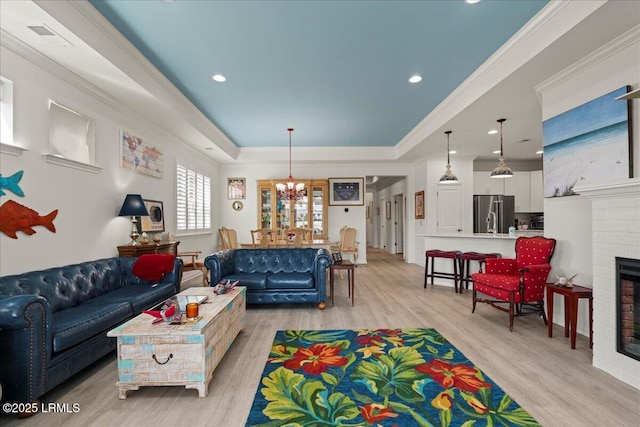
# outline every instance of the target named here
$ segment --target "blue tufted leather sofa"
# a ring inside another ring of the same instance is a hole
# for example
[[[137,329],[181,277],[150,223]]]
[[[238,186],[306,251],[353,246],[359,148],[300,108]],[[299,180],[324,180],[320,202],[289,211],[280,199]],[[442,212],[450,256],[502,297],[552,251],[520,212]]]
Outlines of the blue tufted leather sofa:
[[[213,287],[222,280],[240,281],[240,285],[247,288],[247,304],[280,303],[317,303],[320,309],[324,309],[326,305],[326,270],[331,263],[330,253],[326,249],[304,248],[290,248],[285,249],[230,249],[206,256],[204,263],[210,274],[210,282]]]
[[[137,258],[122,258],[116,257],[15,275],[0,277],[0,380],[3,392],[3,400],[7,402],[32,402],[40,398],[43,394],[115,349],[117,340],[106,336],[107,331],[178,292],[183,263],[181,259],[176,258],[173,271],[165,275],[157,284],[140,279],[132,274],[132,268]]]

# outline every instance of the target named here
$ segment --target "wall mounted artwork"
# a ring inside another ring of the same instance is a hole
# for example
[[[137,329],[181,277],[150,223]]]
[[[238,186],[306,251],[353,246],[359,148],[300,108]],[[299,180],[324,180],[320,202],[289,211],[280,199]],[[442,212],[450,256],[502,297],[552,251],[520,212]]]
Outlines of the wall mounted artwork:
[[[628,92],[629,87],[625,86],[554,117],[543,122],[544,152],[543,166],[544,172],[544,197],[560,197],[578,194],[572,190],[577,183],[602,183],[632,177],[631,148],[629,125],[629,101],[614,99]]]
[[[121,129],[120,136],[121,167],[131,169],[139,173],[148,175],[159,178],[163,177],[163,152],[156,146],[144,140],[140,137],[135,136]]]
[[[246,178],[227,178],[228,195],[228,199],[232,200],[241,199],[246,199]]]
[[[149,216],[140,217],[139,223],[141,232],[165,232],[163,201],[147,200],[143,200],[149,214]]]
[[[425,217],[425,194],[424,190],[415,193],[415,219],[424,219]]]
[[[43,226],[55,234],[56,230],[53,221],[59,213],[57,209],[44,216],[33,210],[12,200],[8,200],[0,206],[0,231],[11,238],[17,239],[17,232],[20,231],[28,235],[32,235],[37,232],[32,227],[39,226]],[[7,193],[3,189],[7,190],[20,197],[24,197],[24,193],[19,184],[23,176],[23,170],[21,170],[6,178],[0,174],[0,196],[5,196]]]
[[[329,178],[329,205],[337,206],[344,205],[364,205],[364,178]]]
[[[16,233],[20,231],[28,235],[32,235],[37,232],[32,227],[39,226],[43,226],[53,233],[57,232],[56,231],[53,221],[56,217],[58,213],[57,209],[44,216],[33,210],[12,200],[10,200],[0,205],[0,231],[11,238],[17,239]]]
[[[22,169],[9,177],[5,178],[0,173],[0,196],[7,195],[3,189],[5,189],[21,197],[24,197],[24,193],[20,187],[19,183],[23,175],[23,171]]]

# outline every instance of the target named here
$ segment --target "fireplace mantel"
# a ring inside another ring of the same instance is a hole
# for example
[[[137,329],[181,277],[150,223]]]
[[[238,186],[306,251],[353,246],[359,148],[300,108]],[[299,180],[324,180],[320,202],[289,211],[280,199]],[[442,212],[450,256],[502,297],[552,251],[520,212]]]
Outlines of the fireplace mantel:
[[[582,196],[589,199],[598,198],[618,197],[621,195],[640,195],[640,178],[633,178],[625,180],[595,185],[583,185],[577,184],[573,189],[573,191]]]

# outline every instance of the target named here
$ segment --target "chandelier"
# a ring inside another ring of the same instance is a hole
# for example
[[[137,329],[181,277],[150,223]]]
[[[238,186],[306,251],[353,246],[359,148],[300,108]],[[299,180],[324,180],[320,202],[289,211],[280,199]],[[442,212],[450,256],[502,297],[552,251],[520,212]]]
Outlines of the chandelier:
[[[304,183],[296,183],[292,175],[291,168],[291,134],[294,129],[292,128],[288,128],[289,136],[289,175],[287,179],[286,184],[281,183],[277,183],[276,187],[278,199],[285,200],[300,200],[306,196],[306,193],[304,189]]]

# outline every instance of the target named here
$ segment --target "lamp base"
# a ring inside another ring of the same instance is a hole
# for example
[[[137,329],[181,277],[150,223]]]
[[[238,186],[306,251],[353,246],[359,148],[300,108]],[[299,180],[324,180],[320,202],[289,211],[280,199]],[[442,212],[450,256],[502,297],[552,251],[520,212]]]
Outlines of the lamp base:
[[[140,235],[138,232],[137,227],[137,220],[135,216],[134,215],[131,219],[132,223],[132,230],[130,235],[131,241],[130,246],[136,246],[141,244],[137,241]]]

